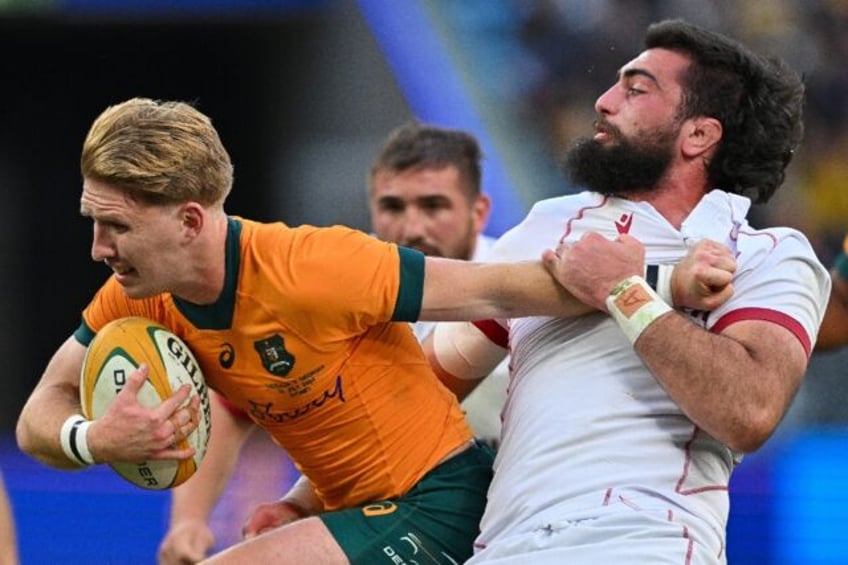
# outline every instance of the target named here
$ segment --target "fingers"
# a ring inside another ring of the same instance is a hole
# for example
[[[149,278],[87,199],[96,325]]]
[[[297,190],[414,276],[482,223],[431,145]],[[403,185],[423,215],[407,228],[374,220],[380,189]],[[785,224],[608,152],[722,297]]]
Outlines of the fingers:
[[[193,398],[187,402],[191,391],[190,385],[184,384],[171,396],[162,402],[157,409],[157,416],[167,425],[170,421],[170,428],[163,430],[167,436],[174,435],[179,441],[192,432],[199,420],[199,399]]]
[[[694,252],[699,260],[713,267],[727,271],[731,273],[735,272],[737,264],[735,258],[729,248],[718,242],[706,239],[698,242],[694,248]]]
[[[714,310],[723,304],[732,297],[734,290],[732,284],[728,284],[718,290],[716,290],[703,298],[703,308],[706,310]]]
[[[707,277],[706,282],[709,287],[714,290],[725,288],[732,282],[734,272],[719,268],[716,268],[711,270]]]
[[[159,408],[160,413],[165,417],[177,411],[185,402],[188,398],[191,392],[191,386],[187,384],[184,384],[170,397],[162,402]]]
[[[178,407],[167,419],[165,426],[170,426],[169,436],[171,439],[170,445],[175,445],[186,438],[195,431],[200,422],[199,399],[196,395],[191,398],[189,403],[184,406]]]
[[[191,447],[182,448],[174,447],[167,447],[152,454],[147,458],[151,460],[186,460],[194,457],[196,450]]]
[[[620,234],[615,240],[627,246],[632,247],[643,247],[642,243],[634,237],[628,234]]]
[[[550,273],[555,273],[558,262],[566,256],[571,246],[564,242],[560,242],[557,246],[555,250],[547,249],[543,251],[541,259],[543,264]]]
[[[553,250],[547,249],[542,252],[542,261],[545,266],[550,270],[555,264],[558,258],[557,253]]]
[[[131,396],[136,397],[147,379],[149,374],[149,369],[146,363],[142,363],[137,369],[137,370],[131,373],[126,383],[122,392]]]

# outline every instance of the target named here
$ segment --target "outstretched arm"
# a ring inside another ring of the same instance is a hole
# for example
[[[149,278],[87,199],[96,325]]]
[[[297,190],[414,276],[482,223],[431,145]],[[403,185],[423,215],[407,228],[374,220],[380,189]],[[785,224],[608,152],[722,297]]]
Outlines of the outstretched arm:
[[[429,362],[440,380],[462,400],[484,378],[488,375],[507,354],[506,348],[492,342],[478,327],[468,322],[444,322],[439,324],[422,345]],[[676,305],[705,310],[712,310],[726,301],[732,294],[731,276],[735,266],[735,262],[727,249],[711,242],[705,242],[693,248],[681,262],[663,273],[668,275],[667,293],[671,295]],[[642,245],[634,238],[624,238],[616,252],[605,257],[607,268],[623,279],[633,274],[634,266],[642,261],[644,253]],[[545,253],[545,262],[552,267],[558,258],[556,252],[550,251]],[[593,286],[598,281],[589,281]]]
[[[419,320],[458,321],[543,315],[569,317],[587,313],[595,309],[582,303],[556,282],[539,261],[528,261],[513,263],[479,263],[431,257],[425,259],[425,273],[423,299]],[[635,257],[632,263],[633,272],[642,273],[643,263]]]

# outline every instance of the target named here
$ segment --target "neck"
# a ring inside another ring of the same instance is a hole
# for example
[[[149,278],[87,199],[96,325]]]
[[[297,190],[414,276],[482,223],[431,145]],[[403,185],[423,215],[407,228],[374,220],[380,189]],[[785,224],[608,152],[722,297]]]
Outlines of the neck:
[[[704,177],[696,178],[681,177],[664,179],[652,190],[641,193],[636,193],[626,196],[629,200],[647,202],[673,226],[678,229],[700,201],[710,190]]]
[[[226,214],[222,213],[209,216],[203,231],[192,244],[192,263],[187,270],[188,276],[181,288],[173,293],[182,299],[198,305],[212,304],[219,299],[225,283],[226,269],[226,243],[228,224]]]

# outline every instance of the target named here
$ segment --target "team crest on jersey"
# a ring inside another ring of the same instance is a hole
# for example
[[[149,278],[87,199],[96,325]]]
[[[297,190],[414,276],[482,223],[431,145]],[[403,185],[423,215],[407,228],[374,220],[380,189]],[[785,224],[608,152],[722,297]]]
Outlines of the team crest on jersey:
[[[255,342],[254,345],[258,353],[265,368],[274,375],[281,376],[287,376],[295,364],[295,357],[285,349],[284,339],[281,335],[277,334],[269,338]]]

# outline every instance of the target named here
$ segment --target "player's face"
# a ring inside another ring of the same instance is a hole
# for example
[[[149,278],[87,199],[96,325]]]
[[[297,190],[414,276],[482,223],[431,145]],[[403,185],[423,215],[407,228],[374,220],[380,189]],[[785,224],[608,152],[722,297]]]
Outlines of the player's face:
[[[470,259],[473,254],[477,236],[485,226],[490,208],[488,197],[480,195],[473,202],[469,201],[462,187],[462,180],[457,169],[451,165],[440,169],[414,169],[400,172],[378,171],[372,180],[370,208],[373,229],[379,238],[419,250],[429,256],[436,256],[465,260]]]
[[[124,191],[96,180],[84,179],[81,201],[81,215],[93,219],[93,237],[91,255],[94,261],[103,261],[113,272],[116,279],[130,298],[144,298],[168,291],[185,268],[186,260],[184,246],[180,245],[183,236],[180,205],[146,205],[129,198]]]
[[[681,124],[678,112],[683,91],[678,78],[688,64],[688,59],[676,53],[660,49],[653,49],[644,52],[621,69],[618,81],[597,100],[595,107],[598,117],[595,124],[594,138],[578,140],[567,156],[567,164],[572,179],[575,183],[605,194],[619,194],[639,192],[654,189],[670,167],[678,152]]]
[[[689,60],[683,55],[664,49],[649,49],[628,63],[620,70],[617,82],[598,98],[595,107],[598,117],[594,140],[603,145],[613,145],[622,139],[647,139],[655,131],[665,131],[679,122],[677,114],[684,92],[679,78],[689,65]]]

